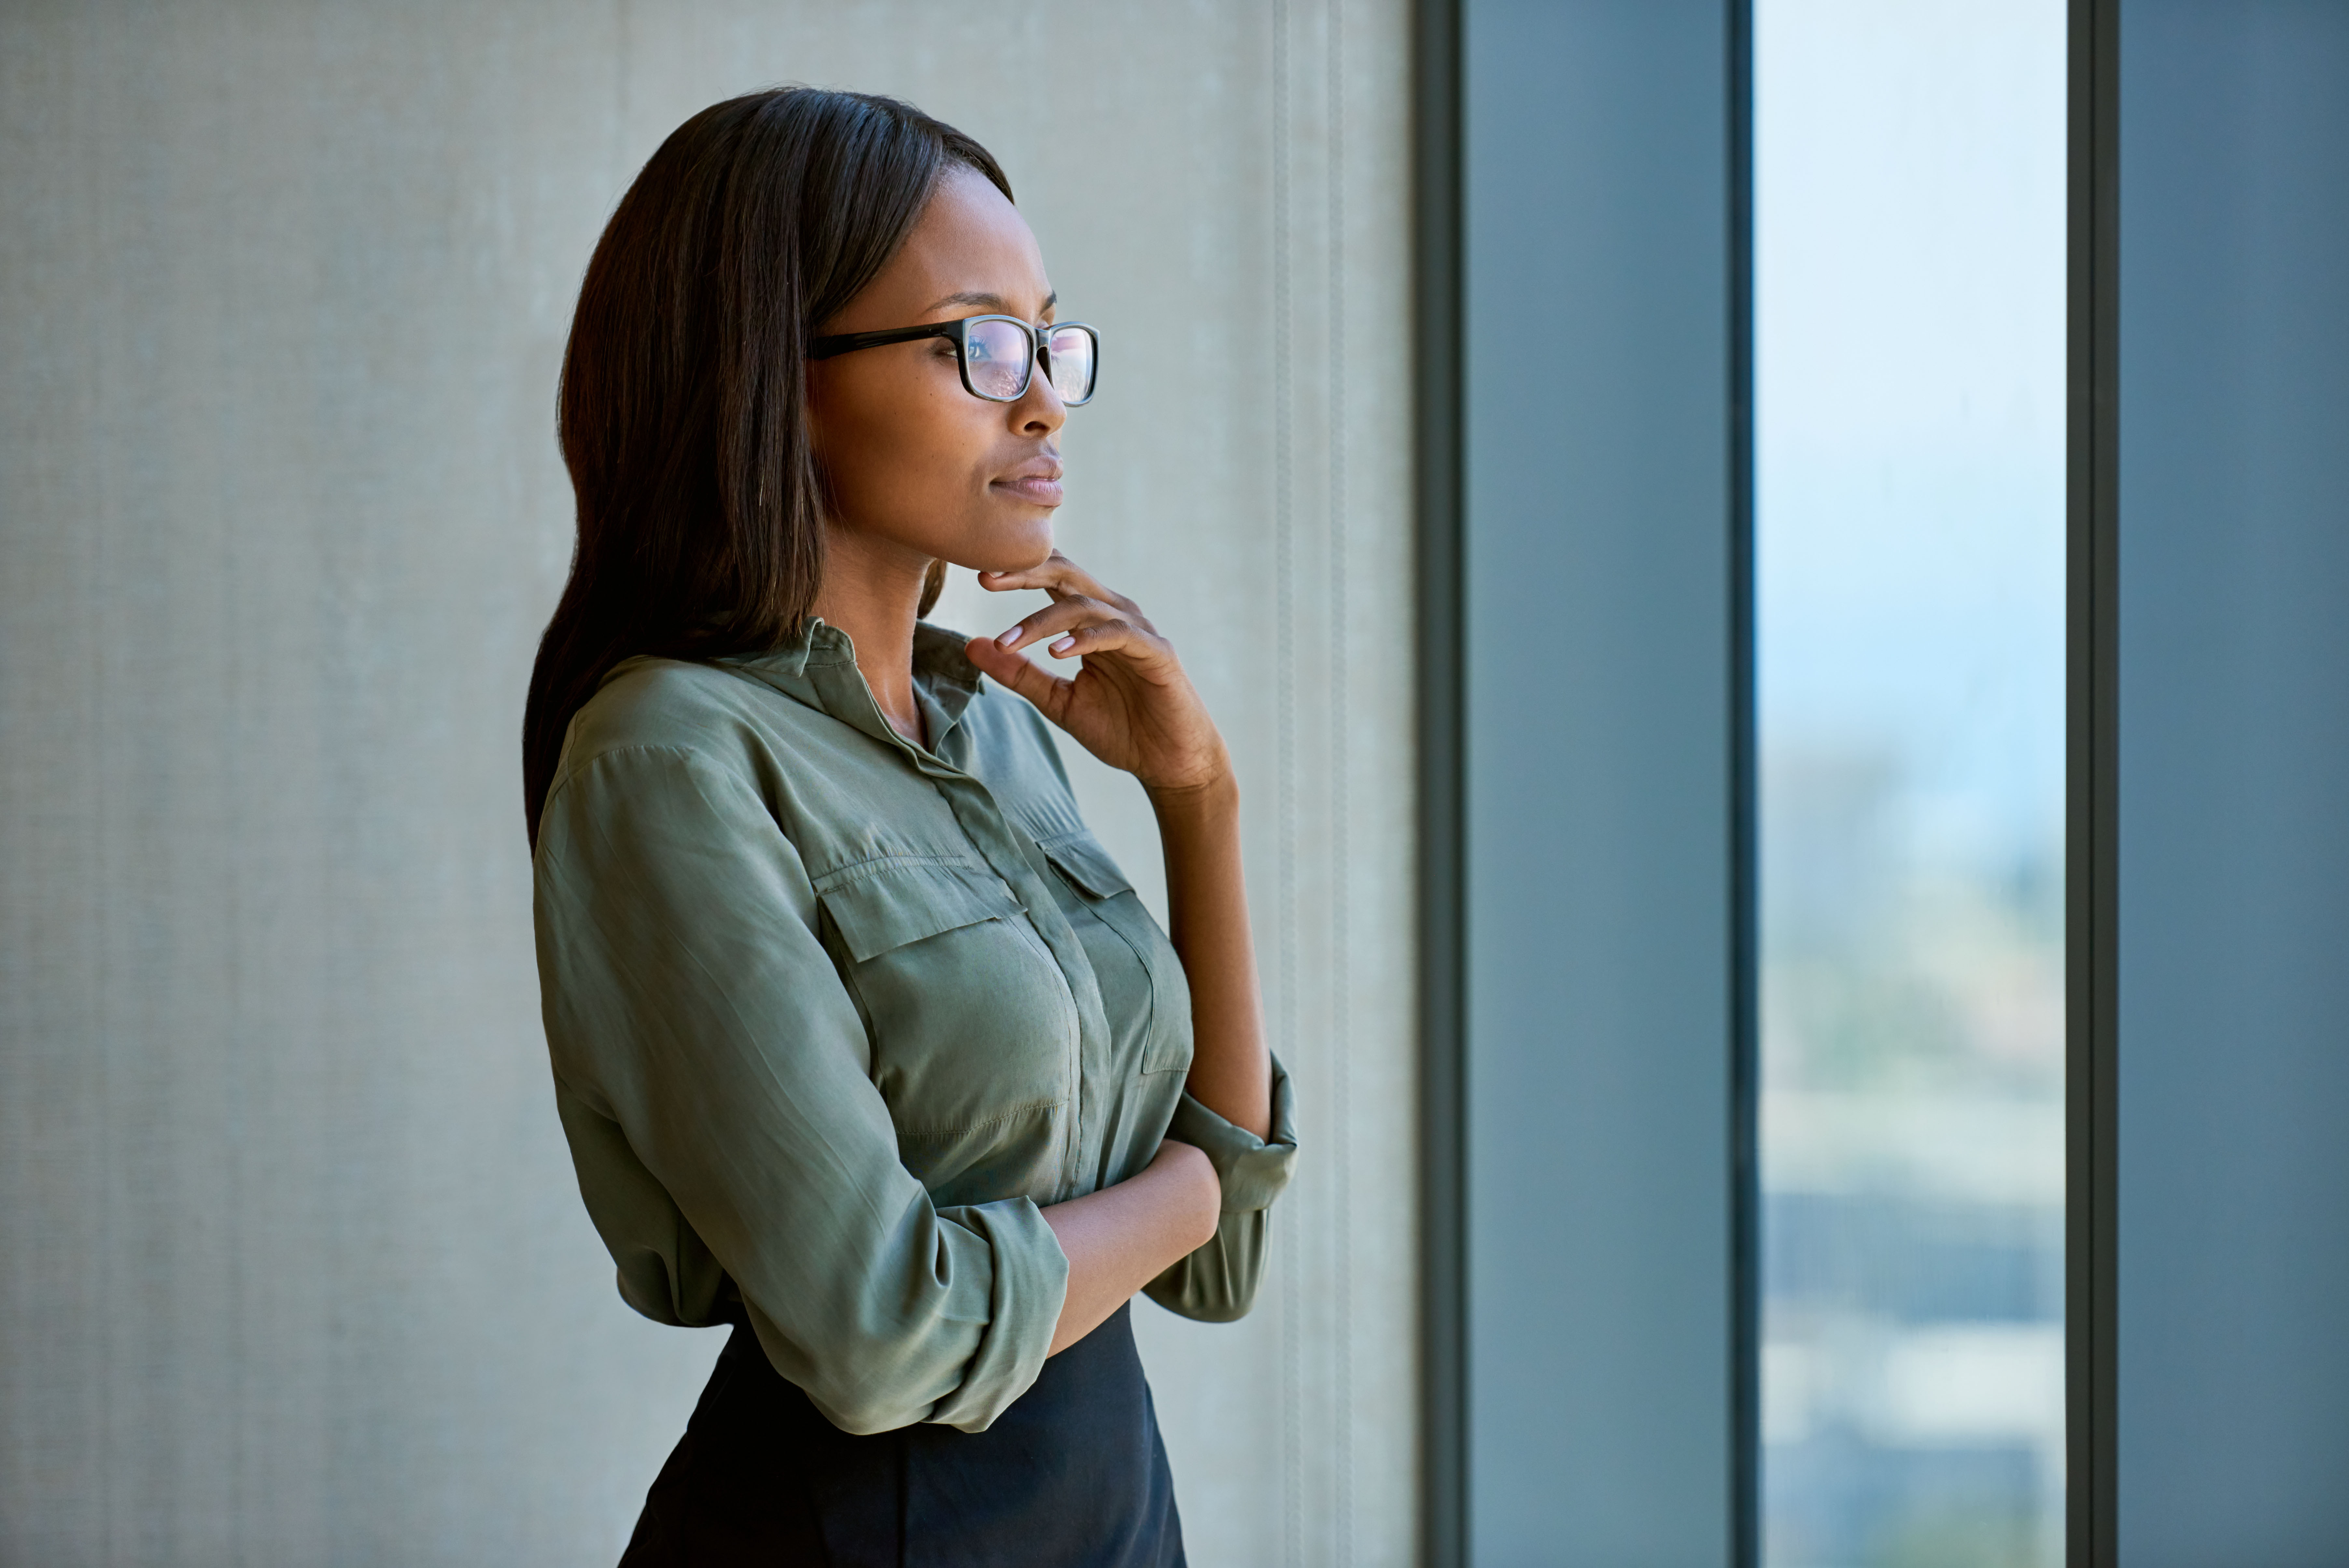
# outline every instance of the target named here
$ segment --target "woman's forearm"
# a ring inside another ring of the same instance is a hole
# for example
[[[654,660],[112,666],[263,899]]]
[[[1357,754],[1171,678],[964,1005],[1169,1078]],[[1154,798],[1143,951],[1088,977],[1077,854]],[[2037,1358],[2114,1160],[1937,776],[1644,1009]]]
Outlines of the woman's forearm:
[[[1047,1355],[1055,1355],[1083,1338],[1157,1275],[1214,1238],[1219,1218],[1220,1185],[1207,1157],[1195,1147],[1169,1139],[1144,1170],[1122,1183],[1041,1210],[1070,1264],[1064,1304]]]
[[[1244,888],[1236,784],[1227,776],[1197,789],[1151,791],[1165,855],[1172,941],[1184,965],[1192,998],[1194,1055],[1185,1087],[1196,1099],[1226,1120],[1264,1138],[1271,1132],[1271,1075]],[[1055,1354],[1083,1338],[1152,1279],[1212,1239],[1219,1219],[1221,1184],[1203,1151],[1171,1139],[1142,1173],[1123,1183],[1043,1210],[1069,1261],[1068,1293],[1049,1353]]]
[[[1183,962],[1192,999],[1195,1054],[1185,1086],[1194,1097],[1230,1123],[1266,1139],[1271,1133],[1271,1070],[1243,877],[1237,783],[1228,774],[1213,784],[1188,790],[1150,792],[1164,850],[1172,942]]]

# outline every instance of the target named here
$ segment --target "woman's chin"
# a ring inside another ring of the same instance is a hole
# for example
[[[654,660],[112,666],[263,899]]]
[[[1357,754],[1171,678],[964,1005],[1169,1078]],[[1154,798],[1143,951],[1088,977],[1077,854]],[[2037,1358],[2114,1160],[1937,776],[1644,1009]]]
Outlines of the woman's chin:
[[[1029,570],[1042,565],[1053,553],[1054,542],[1048,516],[1039,526],[1019,531],[1015,535],[988,540],[985,549],[971,552],[968,556],[955,556],[947,557],[955,564],[976,571],[999,573]]]

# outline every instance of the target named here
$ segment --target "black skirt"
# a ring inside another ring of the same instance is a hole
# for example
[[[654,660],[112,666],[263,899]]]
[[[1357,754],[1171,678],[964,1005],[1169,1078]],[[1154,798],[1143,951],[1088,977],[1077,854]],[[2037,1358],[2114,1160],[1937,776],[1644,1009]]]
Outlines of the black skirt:
[[[721,1568],[810,1564],[836,1568],[1182,1568],[1185,1561],[1168,1466],[1125,1306],[1077,1345],[1047,1360],[1036,1382],[982,1434],[927,1423],[865,1437],[835,1428],[796,1386],[774,1373],[751,1329],[738,1323],[682,1438],[655,1482],[620,1568]]]

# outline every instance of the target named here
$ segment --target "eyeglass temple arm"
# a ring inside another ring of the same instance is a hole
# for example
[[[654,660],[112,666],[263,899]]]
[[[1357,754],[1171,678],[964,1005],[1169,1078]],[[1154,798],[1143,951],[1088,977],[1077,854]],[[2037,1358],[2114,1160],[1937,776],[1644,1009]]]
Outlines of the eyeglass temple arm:
[[[934,337],[957,337],[964,323],[958,320],[899,329],[818,337],[811,341],[808,351],[810,358],[822,359],[870,348]]]

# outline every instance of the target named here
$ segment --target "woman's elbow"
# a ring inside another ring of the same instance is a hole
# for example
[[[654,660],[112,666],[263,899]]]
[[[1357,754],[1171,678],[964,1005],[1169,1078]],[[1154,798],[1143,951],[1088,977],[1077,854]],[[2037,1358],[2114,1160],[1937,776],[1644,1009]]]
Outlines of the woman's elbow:
[[[872,1331],[833,1339],[818,1350],[789,1356],[797,1366],[777,1365],[777,1371],[798,1386],[818,1411],[834,1427],[854,1436],[872,1436],[926,1421],[957,1386],[957,1364],[951,1348],[932,1333]]]
[[[816,1408],[835,1428],[853,1436],[873,1436],[914,1425],[926,1418],[937,1403],[936,1397],[925,1397],[922,1391],[886,1378],[851,1379],[836,1376],[814,1377],[802,1387]]]
[[[1261,1234],[1233,1236],[1228,1228],[1145,1286],[1145,1293],[1159,1304],[1183,1317],[1204,1323],[1229,1323],[1245,1316],[1253,1305],[1261,1279],[1264,1252]]]

